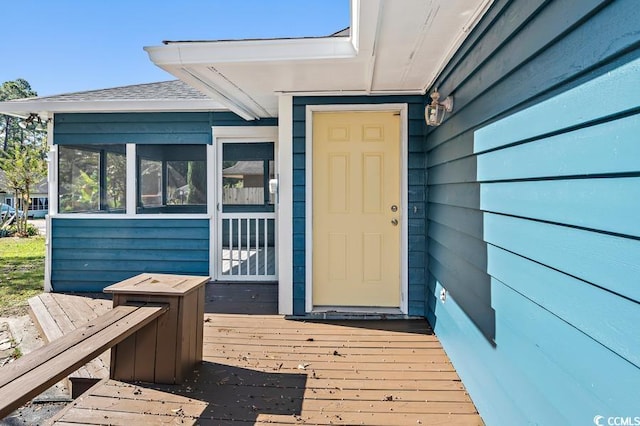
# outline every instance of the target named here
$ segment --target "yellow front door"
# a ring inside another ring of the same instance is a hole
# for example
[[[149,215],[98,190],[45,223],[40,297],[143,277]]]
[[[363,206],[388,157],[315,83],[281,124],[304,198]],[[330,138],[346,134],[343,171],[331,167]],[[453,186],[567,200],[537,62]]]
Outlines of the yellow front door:
[[[400,115],[393,112],[314,112],[313,117],[313,217],[313,251],[312,300],[314,306],[377,307],[400,307],[401,297],[401,172]]]

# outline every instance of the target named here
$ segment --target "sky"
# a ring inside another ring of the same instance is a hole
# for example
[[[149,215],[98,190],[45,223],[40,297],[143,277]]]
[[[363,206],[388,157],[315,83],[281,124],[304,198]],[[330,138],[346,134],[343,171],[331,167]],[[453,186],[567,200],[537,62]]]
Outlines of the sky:
[[[142,47],[161,45],[163,40],[202,40],[285,37],[324,36],[348,27],[350,18],[349,0],[0,0],[1,23],[0,28],[0,83],[21,78],[27,80],[39,96],[43,96],[151,82],[171,80],[176,78],[152,64]]]

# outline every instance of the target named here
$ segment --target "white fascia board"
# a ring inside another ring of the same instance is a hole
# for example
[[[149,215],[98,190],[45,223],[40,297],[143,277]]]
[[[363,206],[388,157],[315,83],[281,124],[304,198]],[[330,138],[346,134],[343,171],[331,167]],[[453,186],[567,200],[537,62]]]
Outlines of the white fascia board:
[[[325,38],[254,40],[198,42],[175,42],[161,46],[150,46],[144,47],[153,63],[161,67],[169,65],[206,65],[214,63],[252,62],[293,61],[327,59],[354,58],[357,54],[350,37],[331,37]]]
[[[494,0],[483,0],[471,15],[466,23],[453,40],[448,50],[441,60],[438,66],[436,67],[428,78],[426,83],[422,89],[422,94],[425,94],[431,88],[447,65],[479,22],[493,4]],[[444,96],[448,96],[448,94],[444,94]]]
[[[206,94],[229,110],[246,120],[253,120],[271,115],[267,111],[245,92],[239,87],[233,84],[219,73],[212,72],[208,72],[206,77],[202,76],[200,72],[191,67],[190,69],[180,66],[163,65],[162,68],[188,84]]]
[[[39,113],[41,117],[47,118],[49,112],[58,113],[107,112],[141,112],[186,111],[202,111],[229,110],[225,106],[218,102],[211,100],[201,99],[199,100],[179,100],[171,101],[155,100],[145,101],[141,100],[95,101],[67,101],[63,102],[47,101],[36,101],[22,102],[18,104],[7,102],[0,102],[0,113],[26,118],[32,112]]]

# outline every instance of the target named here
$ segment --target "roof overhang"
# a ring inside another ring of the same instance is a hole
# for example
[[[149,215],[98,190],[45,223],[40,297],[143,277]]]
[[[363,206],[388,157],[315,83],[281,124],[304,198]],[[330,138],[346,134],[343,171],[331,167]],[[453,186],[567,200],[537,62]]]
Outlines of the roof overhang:
[[[26,118],[31,114],[36,113],[43,119],[47,119],[56,113],[129,112],[159,112],[204,111],[229,110],[224,105],[212,99],[192,100],[126,100],[76,101],[52,101],[45,98],[33,98],[29,99],[0,102],[0,113],[22,118]]]
[[[323,95],[346,94],[425,94],[469,33],[494,0],[351,0],[351,31],[349,36],[312,38],[260,40],[167,42],[161,46],[145,47],[151,60],[157,65],[246,119],[253,119],[278,116],[278,95],[282,93]]]

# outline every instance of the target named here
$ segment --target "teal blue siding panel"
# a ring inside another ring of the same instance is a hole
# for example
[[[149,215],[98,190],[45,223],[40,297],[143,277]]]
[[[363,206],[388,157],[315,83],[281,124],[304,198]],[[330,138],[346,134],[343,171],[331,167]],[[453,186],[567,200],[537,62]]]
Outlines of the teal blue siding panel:
[[[439,145],[430,151],[427,157],[428,165],[429,168],[461,158],[468,157],[473,152],[474,140],[474,136],[472,132],[468,132],[453,138],[447,143]]]
[[[429,201],[430,203],[447,205],[472,209],[474,208],[478,208],[480,201],[479,184],[473,182],[469,183],[463,183],[448,184],[436,185],[431,185],[429,188]]]
[[[436,242],[430,241],[429,248],[429,269],[433,276],[437,278],[439,282],[446,283],[446,289],[453,298],[468,299],[475,300],[476,303],[466,305],[464,309],[466,314],[472,322],[466,326],[477,328],[484,335],[487,340],[492,339],[495,332],[495,314],[491,306],[490,277],[486,272],[477,269],[462,260],[452,256],[453,253],[442,246],[438,246]]]
[[[529,108],[524,112],[500,121],[477,131],[475,137],[475,153],[502,146],[516,141],[523,140],[583,124],[608,116],[639,108],[638,99],[640,99],[640,86],[637,79],[640,74],[640,59],[637,59],[573,89],[562,93],[553,98]],[[604,99],[598,103],[585,102],[585,99],[591,99],[596,94],[600,94]],[[635,19],[640,19],[640,12],[634,11]],[[639,31],[635,21],[636,33]]]
[[[638,406],[634,391],[640,378],[637,326],[640,315],[640,229],[636,221],[640,214],[640,146],[637,142],[640,128],[640,9],[634,1],[554,1],[496,0],[433,85],[444,95],[454,94],[456,107],[441,126],[429,129],[426,135],[428,268],[424,315],[429,319],[486,424],[593,424],[593,416],[630,416]],[[444,304],[438,298],[443,287],[449,294]]]
[[[156,239],[137,239],[136,237],[128,238],[115,238],[105,239],[104,238],[83,238],[82,242],[84,250],[101,249],[136,250],[151,250],[158,248]],[[182,239],[180,242],[181,250],[209,250],[209,240],[201,239],[186,240]],[[61,250],[66,249],[77,249],[77,243],[74,238],[64,238],[56,240],[56,248]]]
[[[143,272],[205,275],[209,275],[209,219],[111,219],[107,218],[83,219],[53,218],[51,227],[52,249],[51,263],[52,285],[55,291],[98,291],[106,286]]]
[[[70,123],[86,124],[87,122],[102,123],[164,123],[172,121],[197,122],[207,122],[211,120],[211,113],[203,112],[139,112],[137,113],[66,113],[56,114],[56,125]]]
[[[536,140],[532,142],[486,153],[477,157],[477,178],[482,181],[489,181],[587,175],[605,175],[637,172],[640,167],[640,145],[637,138],[640,133],[640,114],[619,119]],[[477,139],[482,130],[476,133]]]
[[[202,237],[202,229],[192,228],[178,229],[180,228],[139,228],[135,225],[130,227],[109,228],[109,238],[139,238],[143,231],[146,238],[152,238],[158,240],[169,241],[173,239],[184,240],[184,239]],[[105,234],[105,229],[98,226],[93,228],[89,228],[85,227],[77,228],[72,227],[68,228],[52,228],[52,237],[79,238],[99,238]]]
[[[127,143],[146,144],[209,144],[211,137],[206,134],[184,134],[156,133],[148,133],[133,135],[117,133],[113,133],[101,135],[93,134],[77,134],[61,135],[56,137],[56,144],[63,145],[111,144],[123,144]]]
[[[157,144],[168,143],[211,144],[211,137],[212,113],[130,113],[102,114],[98,113],[84,114],[55,114],[54,139],[56,144],[137,143],[146,143]]]
[[[434,166],[430,168],[429,177],[429,184],[433,185],[466,182],[475,182],[477,179],[477,163],[475,158],[470,157],[454,160],[441,165]]]
[[[267,119],[247,121],[230,112],[139,112],[137,113],[103,113],[55,114],[54,139],[55,143],[63,145],[74,144],[80,145],[87,144],[126,143],[149,144],[212,144],[212,126],[272,126],[277,125],[277,119]]]
[[[436,205],[431,203],[428,217],[430,222],[444,225],[457,231],[473,237],[479,240],[483,239],[482,231],[483,227],[483,213],[477,209],[463,208],[444,204]]]
[[[83,281],[82,292],[101,293],[104,288],[112,284],[112,280],[116,282],[122,281],[135,275],[135,273],[126,273],[119,276],[115,275],[115,274],[110,277],[113,279],[108,281],[93,281],[87,282],[84,277],[80,274],[72,277],[70,281],[65,281],[58,279],[56,281],[57,286],[61,288],[74,288],[78,286],[78,281]]]
[[[76,270],[95,271],[131,271],[140,268],[142,273],[151,270],[158,272],[165,271],[169,269],[175,273],[195,274],[208,272],[208,260],[203,262],[189,261],[179,261],[181,260],[172,261],[172,266],[163,265],[166,261],[159,259],[149,263],[152,267],[142,265],[141,260],[123,260],[109,257],[103,260],[92,260],[88,259],[82,260],[60,260],[54,259],[52,262],[52,269],[62,271]]]
[[[440,87],[448,92],[450,87],[457,87],[461,85],[478,71],[477,65],[485,63],[492,58],[511,37],[513,33],[527,24],[544,6],[546,0],[530,0],[519,3],[504,1],[494,3],[493,7],[489,9],[484,17],[476,26],[475,30],[469,34],[465,43],[455,52],[454,56],[444,69],[439,79],[441,80]]]
[[[493,214],[484,214],[484,232],[486,242],[578,278],[607,290],[624,296],[640,303],[640,287],[637,282],[640,275],[640,244],[637,240],[523,219]]]
[[[408,196],[409,202],[422,202],[426,201],[426,193],[424,185],[410,185],[408,188]]]
[[[549,15],[538,15],[527,24],[537,31],[547,27],[550,21],[560,20],[569,23],[575,15],[577,24],[550,45],[542,46],[522,63],[514,64],[510,71],[499,64],[475,64],[480,70],[488,70],[489,79],[480,78],[478,69],[464,85],[455,89],[457,102],[456,109],[464,109],[464,114],[456,114],[446,121],[447,125],[439,127],[427,140],[428,150],[446,142],[452,137],[497,117],[512,108],[520,108],[541,100],[535,98],[549,96],[561,91],[563,85],[574,84],[580,79],[586,81],[593,75],[586,75],[591,70],[602,73],[598,66],[605,69],[623,53],[638,48],[640,10],[633,0],[621,0],[613,2],[599,2],[607,5],[592,16],[584,15],[579,2],[552,2],[547,4],[565,11]],[[523,43],[527,43],[527,37],[517,33],[515,28],[510,50],[505,57],[509,57]],[[447,82],[437,80],[436,85],[444,95],[454,90],[447,88]],[[521,2],[513,2],[511,7],[521,7]],[[593,93],[585,94],[593,102]],[[492,86],[487,86],[487,81],[496,83]]]
[[[148,248],[144,250],[127,248],[117,250],[109,255],[109,261],[116,261],[120,262],[127,261],[165,261],[169,262],[178,261],[192,262],[196,260],[208,262],[208,247],[200,250],[186,249],[182,247],[178,250],[173,248],[167,249],[157,249],[158,244],[155,242],[156,247]],[[86,248],[86,242],[83,241],[83,250],[79,251],[75,248],[69,248],[63,249],[57,246],[56,253],[56,259],[60,261],[103,261],[105,254],[105,248]]]
[[[430,280],[430,292],[433,316],[430,320],[436,334],[445,347],[446,351],[474,402],[486,425],[512,425],[527,424],[522,420],[528,417],[525,413],[532,413],[543,404],[544,397],[529,385],[528,380],[522,380],[522,372],[512,367],[512,362],[493,346],[487,343],[486,338],[477,327],[472,326],[468,315],[451,296],[444,304],[438,299],[443,286],[433,276]],[[554,408],[550,417],[557,420],[562,417]],[[565,424],[557,421],[539,424]],[[502,374],[495,374],[498,370]]]
[[[139,133],[152,134],[179,133],[177,134],[202,134],[210,131],[210,127],[206,116],[202,116],[203,120],[197,121],[172,121],[134,122],[119,122],[116,127],[112,122],[84,122],[77,121],[72,123],[68,123],[61,119],[56,125],[58,133],[67,135],[78,134],[122,134],[122,135]]]
[[[637,303],[601,289],[583,281],[499,248],[489,245],[488,250],[488,273],[515,291],[556,316],[637,367],[640,367],[640,342],[637,338],[637,324],[640,324],[640,310]]]
[[[534,385],[543,392],[550,402],[570,420],[563,424],[586,424],[594,418],[593,412],[614,416],[619,412],[627,412],[637,407],[637,397],[628,389],[633,389],[640,380],[640,370],[634,365],[621,358],[586,334],[560,319],[553,313],[528,300],[498,280],[493,280],[494,302],[497,315],[497,347],[503,345],[507,356],[519,365]],[[538,424],[552,424],[542,422]]]
[[[640,237],[640,177],[621,178],[578,179],[554,181],[537,181],[498,183],[482,183],[481,188],[481,199],[480,208],[485,211],[531,218],[633,236]]]
[[[481,270],[487,267],[486,244],[481,240],[444,225],[432,221],[429,226],[429,237],[441,245],[458,254],[460,258],[473,265],[477,268]]]
[[[620,357],[613,357],[607,349],[549,312],[530,302],[497,280],[492,280],[497,326],[495,348],[483,343],[483,338],[476,329],[467,326],[468,319],[453,298],[435,302],[435,331],[439,338],[450,342],[447,352],[461,375],[469,378],[463,380],[471,395],[484,393],[492,395],[491,402],[477,397],[475,402],[487,424],[522,424],[523,417],[533,424],[586,424],[594,418],[592,412],[614,413],[634,405],[635,395],[623,390],[639,380],[638,370]],[[464,350],[468,343],[475,343],[473,351]],[[436,282],[434,296],[438,295],[442,287]],[[500,371],[501,375],[492,375],[491,371]],[[612,380],[612,376],[622,380]],[[593,368],[597,365],[605,368]]]

